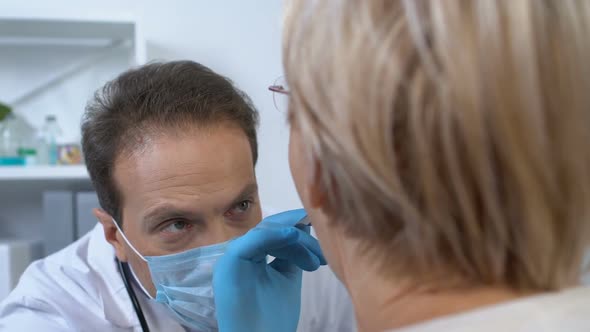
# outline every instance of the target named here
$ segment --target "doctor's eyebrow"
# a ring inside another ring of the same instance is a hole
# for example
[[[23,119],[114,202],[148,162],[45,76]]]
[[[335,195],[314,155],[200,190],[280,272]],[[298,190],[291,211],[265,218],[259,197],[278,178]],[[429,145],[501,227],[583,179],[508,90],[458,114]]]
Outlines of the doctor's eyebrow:
[[[226,207],[224,211],[226,211],[232,208],[243,201],[248,199],[250,198],[258,192],[258,186],[256,182],[254,182],[246,185],[242,190],[231,203],[231,204]]]

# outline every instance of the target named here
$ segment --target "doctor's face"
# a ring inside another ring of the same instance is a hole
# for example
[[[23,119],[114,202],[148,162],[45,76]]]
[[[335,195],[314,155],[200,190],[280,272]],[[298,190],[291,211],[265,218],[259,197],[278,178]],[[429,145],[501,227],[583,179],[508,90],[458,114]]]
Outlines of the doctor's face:
[[[209,128],[196,128],[192,131],[160,136],[150,139],[144,148],[130,155],[125,154],[116,159],[114,179],[121,194],[122,228],[129,241],[143,256],[157,256],[171,254],[226,241],[243,234],[260,222],[262,217],[250,144],[242,129],[228,125],[220,125]],[[119,260],[129,262],[143,285],[154,296],[155,289],[146,263],[139,258],[116,231],[113,243]]]

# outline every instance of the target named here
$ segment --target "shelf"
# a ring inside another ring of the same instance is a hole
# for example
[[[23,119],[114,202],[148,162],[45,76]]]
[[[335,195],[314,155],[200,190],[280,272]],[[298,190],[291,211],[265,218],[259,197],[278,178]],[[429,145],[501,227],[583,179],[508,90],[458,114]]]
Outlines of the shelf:
[[[31,39],[47,38],[68,39],[76,40],[87,39],[133,40],[135,33],[135,22],[95,21],[56,20],[42,19],[13,19],[0,17],[0,37]]]
[[[71,166],[30,166],[26,167],[22,166],[10,166],[6,167],[4,166],[0,167],[0,181],[29,180],[36,180],[34,181],[43,180],[90,180],[85,165],[73,165]]]

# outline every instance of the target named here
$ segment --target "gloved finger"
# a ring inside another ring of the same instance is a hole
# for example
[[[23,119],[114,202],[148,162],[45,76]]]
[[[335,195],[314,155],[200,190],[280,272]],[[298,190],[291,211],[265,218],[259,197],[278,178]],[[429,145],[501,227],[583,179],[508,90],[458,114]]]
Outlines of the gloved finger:
[[[327,261],[321,248],[319,241],[308,232],[298,230],[299,237],[297,242],[300,243],[304,246],[319,258],[321,265],[326,265]]]
[[[242,236],[235,239],[229,243],[225,255],[232,255],[241,259],[257,261],[264,261],[271,252],[288,246],[298,241],[300,231],[293,227],[271,228],[255,227]]]
[[[319,258],[309,250],[302,246],[292,245],[288,247],[291,248],[288,255],[284,256],[285,258],[276,257],[274,261],[270,263],[270,266],[281,273],[291,272],[290,273],[298,272],[299,269],[307,271],[315,271],[321,266]]]
[[[320,244],[316,238],[310,235],[310,226],[304,225],[298,225],[294,227],[291,227],[299,233],[300,238],[299,240],[303,246],[310,250],[317,256],[318,256],[322,265],[326,265],[326,260],[322,251]],[[274,229],[282,229],[289,226],[283,224],[277,223],[272,220],[258,224],[257,228]],[[302,214],[300,212],[296,212],[299,218]],[[289,215],[292,211],[283,212]],[[303,211],[301,210],[294,210],[297,211]],[[276,256],[271,253],[272,256]]]
[[[307,214],[304,209],[297,209],[283,212],[278,214],[272,215],[262,220],[260,224],[271,223],[279,224],[285,226],[295,226],[296,224],[307,216]]]
[[[327,263],[320,246],[319,241],[309,234],[296,228],[296,230],[298,237],[297,241],[288,246],[285,246],[281,248],[277,248],[269,252],[269,254],[275,257],[294,261],[297,259],[306,259],[304,258],[299,258],[299,256],[304,257],[307,252],[308,251],[319,260],[320,265],[326,265]]]

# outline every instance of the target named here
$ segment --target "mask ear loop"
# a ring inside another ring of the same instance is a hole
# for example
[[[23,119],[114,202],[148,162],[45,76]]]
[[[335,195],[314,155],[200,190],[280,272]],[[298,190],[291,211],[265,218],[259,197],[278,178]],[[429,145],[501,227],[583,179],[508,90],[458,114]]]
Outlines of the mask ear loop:
[[[134,253],[144,261],[147,262],[147,259],[141,254],[139,252],[130,242],[118,224],[113,218],[112,220],[115,226],[123,238],[126,243],[134,252]]]
[[[112,220],[119,233],[120,233],[126,243],[134,252],[134,253],[144,261],[147,262],[147,261],[143,255],[139,253],[137,249],[132,245],[125,235],[116,221],[112,218]],[[146,296],[153,300],[154,299],[146,289],[138,278],[131,265],[132,264],[127,264],[132,275],[134,279],[138,286],[139,286]],[[149,267],[149,262],[148,264],[148,269]]]

